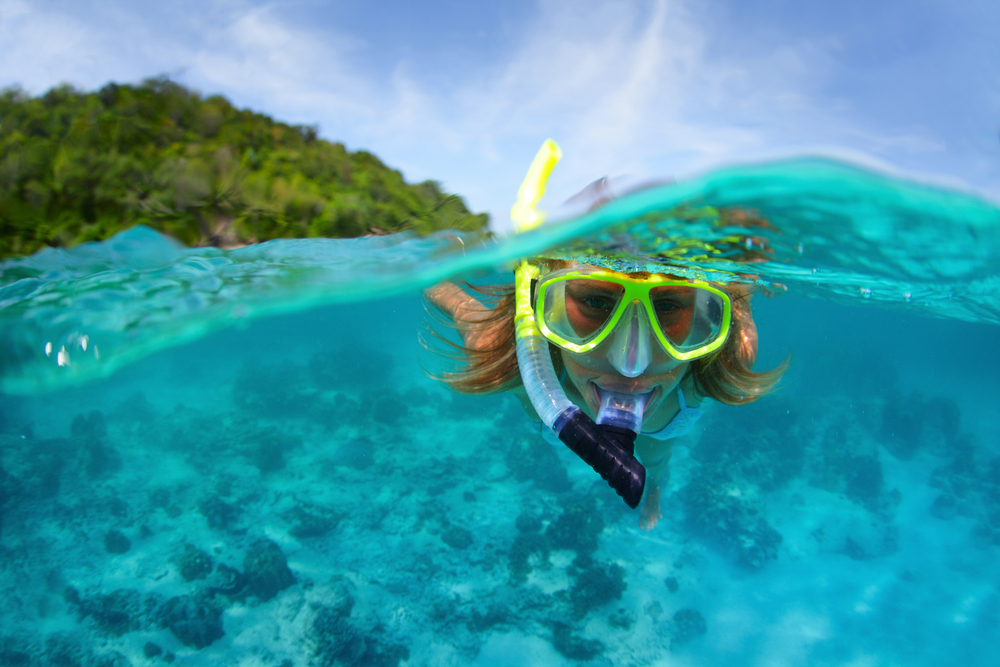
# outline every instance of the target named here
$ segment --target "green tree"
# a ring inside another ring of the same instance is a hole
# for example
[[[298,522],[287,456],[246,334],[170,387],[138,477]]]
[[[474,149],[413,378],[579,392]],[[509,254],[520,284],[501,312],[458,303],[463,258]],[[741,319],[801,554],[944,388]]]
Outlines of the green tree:
[[[165,78],[152,78],[137,86],[110,84],[91,94],[63,85],[34,98],[16,88],[0,91],[0,257],[29,254],[47,245],[67,247],[85,241],[102,240],[123,229],[143,223],[191,245],[233,245],[289,237],[341,237],[392,233],[404,230],[426,233],[443,228],[486,232],[488,215],[471,213],[459,196],[444,193],[435,181],[411,185],[370,152],[348,152],[342,144],[320,140],[316,126],[292,126],[235,106],[221,96],[204,97]]]

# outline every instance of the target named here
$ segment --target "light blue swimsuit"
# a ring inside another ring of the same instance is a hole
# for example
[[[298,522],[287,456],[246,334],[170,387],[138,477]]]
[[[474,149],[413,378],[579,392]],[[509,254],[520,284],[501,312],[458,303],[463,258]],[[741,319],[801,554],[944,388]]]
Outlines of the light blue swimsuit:
[[[669,423],[661,430],[654,432],[643,432],[642,435],[651,437],[655,439],[663,441],[685,435],[689,433],[695,424],[701,418],[702,411],[697,407],[689,408],[686,404],[683,392],[679,386],[677,389],[677,396],[679,407],[679,411]]]

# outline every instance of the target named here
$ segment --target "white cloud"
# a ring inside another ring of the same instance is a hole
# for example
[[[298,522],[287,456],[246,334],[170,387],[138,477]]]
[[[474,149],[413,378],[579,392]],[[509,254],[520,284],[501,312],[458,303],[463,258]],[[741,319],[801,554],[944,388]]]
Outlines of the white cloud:
[[[300,122],[315,121],[317,113],[327,118],[345,118],[356,123],[365,117],[378,93],[366,79],[347,67],[350,52],[357,47],[358,41],[333,32],[326,35],[284,24],[270,8],[254,8],[220,26],[215,34],[205,37],[193,52],[188,70],[190,79],[202,88],[229,92],[260,109],[280,117]]]

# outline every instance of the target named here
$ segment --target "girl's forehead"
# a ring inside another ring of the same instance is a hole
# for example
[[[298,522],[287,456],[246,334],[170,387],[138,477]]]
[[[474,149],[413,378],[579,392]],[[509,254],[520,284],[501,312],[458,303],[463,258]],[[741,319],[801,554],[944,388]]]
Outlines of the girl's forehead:
[[[607,274],[639,280],[643,280],[655,277],[665,280],[685,280],[684,278],[670,274],[664,273],[635,272],[631,273],[625,273],[608,268],[584,264],[573,261],[568,261],[565,268],[580,269],[589,269],[603,272]]]

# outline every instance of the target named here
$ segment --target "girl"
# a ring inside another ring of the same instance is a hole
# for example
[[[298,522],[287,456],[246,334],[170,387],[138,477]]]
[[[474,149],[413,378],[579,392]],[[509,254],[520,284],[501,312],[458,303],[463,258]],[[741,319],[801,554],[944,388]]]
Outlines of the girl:
[[[671,453],[671,440],[689,432],[701,414],[699,405],[708,398],[730,405],[748,404],[774,389],[788,363],[766,372],[752,371],[757,353],[757,334],[750,308],[750,286],[738,284],[719,285],[660,273],[631,273],[569,261],[536,259],[529,266],[532,278],[522,286],[521,300],[528,309],[520,310],[515,286],[478,287],[441,283],[426,291],[426,298],[450,320],[464,341],[459,345],[449,342],[461,367],[437,377],[455,391],[472,394],[514,392],[532,417],[539,419],[538,403],[529,400],[518,358],[517,316],[527,313],[546,342],[561,392],[590,418],[604,425],[617,405],[630,405],[634,443],[615,440],[606,446],[619,464],[628,468],[633,455],[638,458],[632,471],[637,488],[634,503],[616,488],[632,507],[644,496],[639,526],[651,530],[661,517],[660,498]],[[615,486],[608,474],[559,434],[561,438]],[[552,430],[543,427],[543,433],[553,438]]]

